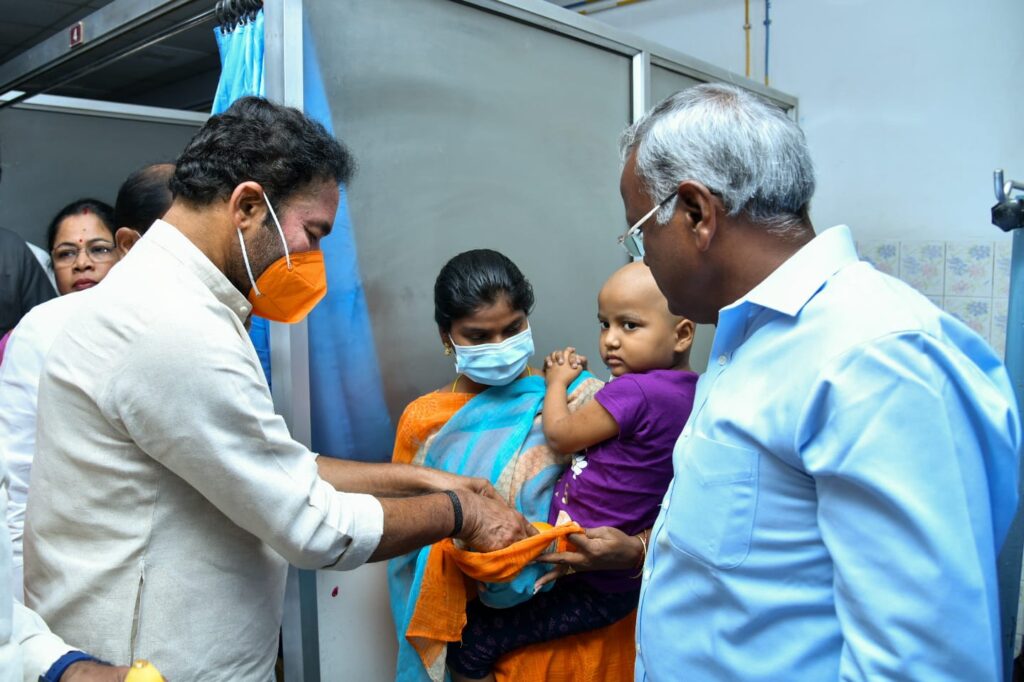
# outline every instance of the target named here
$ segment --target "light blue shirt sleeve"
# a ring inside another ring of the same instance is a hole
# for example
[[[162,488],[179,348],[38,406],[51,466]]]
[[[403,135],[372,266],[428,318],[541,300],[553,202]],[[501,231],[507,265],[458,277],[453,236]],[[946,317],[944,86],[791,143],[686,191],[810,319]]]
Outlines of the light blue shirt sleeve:
[[[896,333],[858,346],[826,365],[808,399],[797,434],[797,448],[817,488],[820,535],[834,563],[835,608],[843,639],[839,675],[842,680],[1000,680],[1001,661],[996,557],[1015,508],[1020,427],[1015,406],[1006,402],[1007,374],[993,354],[989,367],[922,332]]]

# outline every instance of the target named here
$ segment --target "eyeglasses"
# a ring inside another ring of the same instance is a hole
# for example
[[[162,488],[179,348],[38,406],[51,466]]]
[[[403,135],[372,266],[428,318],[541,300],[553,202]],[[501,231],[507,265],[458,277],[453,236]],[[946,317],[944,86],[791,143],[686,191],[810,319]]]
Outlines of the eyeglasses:
[[[659,210],[671,199],[677,194],[675,190],[656,205],[633,225],[627,229],[625,233],[618,238],[618,242],[632,258],[642,258],[644,254],[642,226]]]
[[[115,247],[111,242],[99,241],[87,245],[84,249],[86,256],[94,263],[104,263],[112,261],[115,257]],[[73,245],[62,245],[53,250],[51,255],[55,267],[71,267],[77,260],[82,250],[78,247]]]

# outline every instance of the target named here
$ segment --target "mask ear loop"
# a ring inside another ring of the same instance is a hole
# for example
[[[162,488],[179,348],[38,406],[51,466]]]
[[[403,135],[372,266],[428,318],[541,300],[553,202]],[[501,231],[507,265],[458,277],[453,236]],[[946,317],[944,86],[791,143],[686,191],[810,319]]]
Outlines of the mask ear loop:
[[[236,232],[240,242],[243,258],[246,270],[251,283],[256,295],[261,296],[262,295],[254,279],[243,238],[240,229],[236,228]]]
[[[264,191],[263,196],[283,243],[284,247],[287,267],[289,271],[292,270],[292,266],[288,248],[284,233],[277,216],[265,192]]]

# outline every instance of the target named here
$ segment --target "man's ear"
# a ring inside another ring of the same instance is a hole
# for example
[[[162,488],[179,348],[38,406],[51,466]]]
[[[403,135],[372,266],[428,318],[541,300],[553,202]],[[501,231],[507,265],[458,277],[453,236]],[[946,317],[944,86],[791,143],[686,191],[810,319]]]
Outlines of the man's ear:
[[[259,228],[265,223],[267,216],[267,207],[262,186],[254,181],[246,181],[236,186],[228,200],[228,212],[232,219],[233,225],[245,233],[254,228]]]
[[[141,239],[142,235],[134,229],[126,227],[119,227],[115,233],[115,244],[117,249],[120,253],[120,257],[124,257],[133,246]]]
[[[674,348],[674,352],[679,353],[684,353],[690,350],[694,340],[695,330],[695,325],[693,321],[684,318],[679,320],[675,326],[675,330],[676,342]]]
[[[679,208],[676,213],[685,221],[685,227],[694,233],[697,248],[702,251],[706,251],[714,237],[717,229],[718,201],[708,188],[700,182],[689,180],[679,183],[676,200]]]

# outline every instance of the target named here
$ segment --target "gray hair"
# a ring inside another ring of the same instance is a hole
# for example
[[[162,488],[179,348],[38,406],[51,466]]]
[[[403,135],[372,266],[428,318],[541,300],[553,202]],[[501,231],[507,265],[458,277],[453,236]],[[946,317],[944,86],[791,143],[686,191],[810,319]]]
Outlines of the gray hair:
[[[803,131],[781,109],[749,91],[724,83],[706,83],[683,90],[665,99],[622,134],[619,147],[624,159],[636,149],[636,172],[652,202],[664,200],[685,180],[696,180],[720,197],[728,214],[734,216],[742,213],[771,232],[783,235],[791,234],[807,223],[809,203],[815,186],[812,164]],[[663,224],[671,218],[674,207],[672,199],[657,214],[658,223]]]

